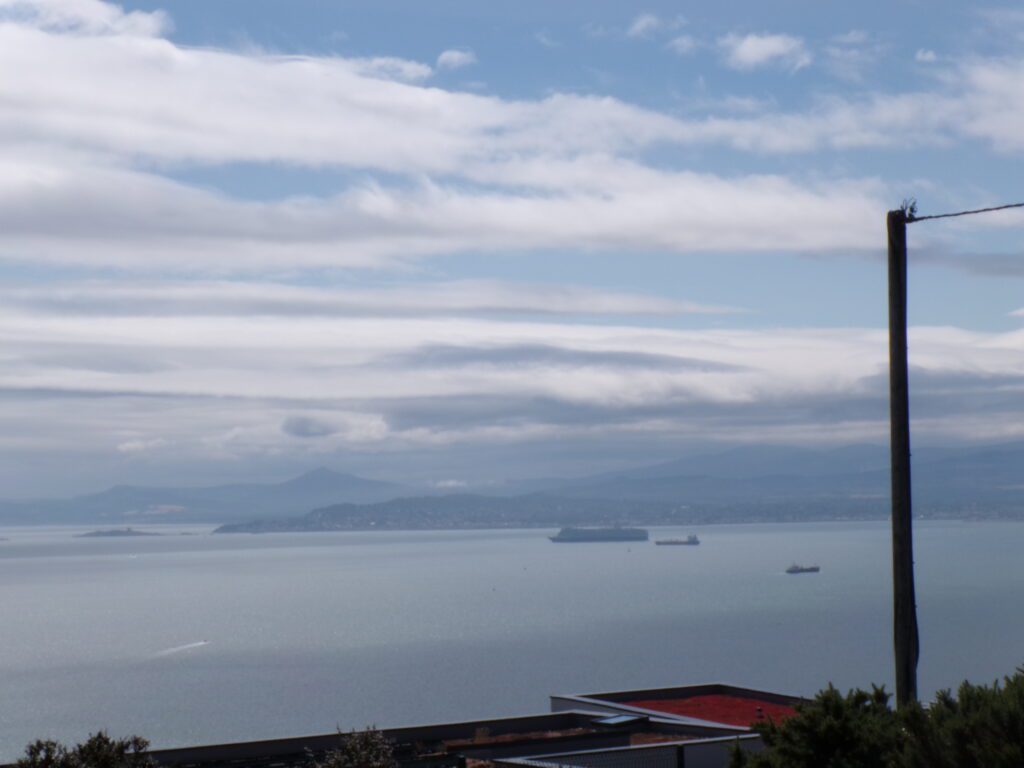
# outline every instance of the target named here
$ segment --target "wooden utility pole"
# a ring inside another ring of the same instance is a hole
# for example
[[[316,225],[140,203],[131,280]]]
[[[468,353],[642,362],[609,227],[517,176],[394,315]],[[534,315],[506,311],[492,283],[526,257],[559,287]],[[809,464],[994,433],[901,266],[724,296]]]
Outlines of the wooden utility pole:
[[[917,666],[919,654],[919,642],[916,609],[913,562],[907,337],[907,279],[906,210],[890,210],[887,217],[888,241],[890,372],[891,474],[894,618],[894,639],[897,707],[901,707],[917,699]]]

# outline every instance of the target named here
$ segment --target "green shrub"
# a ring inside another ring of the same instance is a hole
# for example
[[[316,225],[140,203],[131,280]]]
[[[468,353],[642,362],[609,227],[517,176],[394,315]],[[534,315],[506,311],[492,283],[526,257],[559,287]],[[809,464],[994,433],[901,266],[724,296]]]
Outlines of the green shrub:
[[[382,732],[374,727],[361,731],[355,731],[345,734],[339,730],[340,744],[338,748],[329,751],[319,760],[310,757],[310,768],[397,768],[398,764],[393,755],[393,745]]]
[[[975,685],[965,682],[960,686],[955,697],[948,691],[941,691],[928,709],[901,713],[908,736],[903,765],[908,768],[1018,768],[1024,765],[1024,671],[1018,669],[1016,674],[990,686]]]
[[[26,746],[25,755],[15,763],[20,768],[151,768],[154,764],[147,754],[149,742],[137,736],[133,736],[126,739],[111,739],[104,730],[92,735],[84,742],[69,748],[59,742],[52,740],[38,740]]]
[[[881,688],[876,687],[869,693],[858,689],[843,695],[830,685],[819,693],[812,702],[798,706],[798,714],[779,725],[771,721],[756,725],[766,745],[764,752],[749,754],[738,750],[734,751],[731,764],[733,768],[889,768],[894,765],[893,758],[900,750],[902,738],[899,725],[888,703],[889,695]]]
[[[950,691],[940,691],[931,706],[910,705],[896,712],[889,707],[889,694],[875,686],[870,693],[856,689],[843,696],[831,685],[808,703],[797,707],[797,715],[778,725],[772,722],[756,725],[765,743],[765,750],[754,755],[734,749],[731,768],[1018,768],[1024,765],[1024,670],[1018,669],[1016,674],[990,686],[962,683],[954,697]]]

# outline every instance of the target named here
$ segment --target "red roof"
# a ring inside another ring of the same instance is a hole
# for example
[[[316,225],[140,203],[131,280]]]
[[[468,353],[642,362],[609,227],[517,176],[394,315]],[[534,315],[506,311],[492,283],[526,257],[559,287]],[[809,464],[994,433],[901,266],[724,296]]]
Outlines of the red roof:
[[[621,702],[630,706],[706,720],[736,726],[747,726],[763,720],[770,719],[778,723],[794,715],[796,710],[791,706],[764,701],[759,699],[717,694],[719,695],[703,695],[674,699],[637,700]]]

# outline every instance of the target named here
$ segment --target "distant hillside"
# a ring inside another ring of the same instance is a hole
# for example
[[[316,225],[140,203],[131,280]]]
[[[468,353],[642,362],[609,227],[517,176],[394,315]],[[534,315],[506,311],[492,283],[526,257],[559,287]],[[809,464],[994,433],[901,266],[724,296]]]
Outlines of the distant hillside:
[[[890,481],[888,447],[867,445],[821,450],[764,446],[742,448],[614,473],[607,473],[550,487],[548,493],[564,497],[719,505],[818,500],[823,503],[856,498],[888,498]],[[980,505],[996,509],[1024,508],[1024,442],[965,449],[932,448],[915,451],[912,475],[915,499],[922,505],[946,508]]]
[[[319,468],[295,478],[276,484],[249,483],[190,488],[119,485],[102,492],[61,500],[46,500],[19,502],[0,502],[0,521],[6,524],[65,523],[176,523],[180,522],[217,524],[237,520],[301,514],[314,508],[342,501],[365,503],[379,501],[409,493],[409,489],[398,484],[367,479],[323,468]]]
[[[241,484],[196,488],[154,488],[125,485],[69,500],[0,503],[0,523],[99,523],[118,525],[163,522],[228,523],[262,521],[247,528],[265,530],[320,530],[386,527],[394,528],[559,526],[564,524],[681,523],[751,520],[800,520],[881,517],[887,514],[889,490],[888,447],[876,445],[857,445],[831,449],[749,446],[573,480],[547,479],[506,484],[491,495],[416,496],[416,490],[393,483],[370,480],[321,468],[278,484]],[[925,516],[1024,516],[1024,442],[972,448],[931,448],[914,451],[913,473],[915,512]]]
[[[512,497],[495,497],[467,494],[401,498],[379,503],[363,505],[347,503],[316,509],[303,516],[225,525],[214,532],[221,533],[257,533],[283,531],[470,528],[534,527],[558,526],[565,524],[613,524],[622,522],[636,514],[641,505],[618,502],[609,503],[572,499],[561,499],[539,495]]]
[[[496,528],[555,528],[574,525],[604,525],[633,524],[656,525],[737,522],[762,519],[762,506],[694,507],[676,503],[564,498],[539,494],[515,497],[495,497],[463,494],[457,495],[401,498],[374,504],[340,504],[314,510],[303,516],[227,524],[217,529],[214,533],[257,533],[362,530],[465,529]],[[776,510],[777,514],[796,520],[811,519],[808,515],[820,511],[794,506]],[[871,505],[862,505],[847,516],[872,517],[879,514]]]
[[[218,532],[311,531],[422,528],[557,527],[565,525],[662,524],[691,524],[729,522],[876,519],[889,515],[888,449],[877,446],[853,446],[829,451],[765,447],[744,448],[572,481],[543,481],[549,489],[539,493],[497,496],[463,495],[399,498],[376,504],[339,504],[317,509],[307,514],[224,526]],[[915,514],[920,517],[983,517],[1024,519],[1024,442],[968,450],[934,449],[918,451],[913,471]]]

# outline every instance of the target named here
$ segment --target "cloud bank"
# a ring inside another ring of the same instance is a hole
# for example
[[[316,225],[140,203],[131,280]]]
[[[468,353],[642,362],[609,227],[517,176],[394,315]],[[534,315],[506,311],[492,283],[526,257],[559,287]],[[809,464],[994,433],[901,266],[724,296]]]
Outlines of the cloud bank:
[[[190,462],[437,452],[440,448],[563,445],[591,456],[600,446],[725,441],[853,441],[885,438],[885,334],[872,328],[735,328],[743,309],[693,295],[683,299],[577,281],[451,277],[443,265],[460,258],[481,266],[527,253],[549,259],[555,275],[561,254],[651,254],[682,266],[731,255],[826,257],[878,255],[882,213],[906,191],[860,169],[857,153],[967,145],[1014,159],[1024,148],[1024,58],[917,56],[936,75],[927,88],[808,95],[799,109],[752,98],[655,108],[596,93],[553,91],[517,99],[441,86],[477,60],[469,49],[448,49],[431,64],[401,57],[351,57],[192,47],[175,41],[170,13],[125,11],[98,0],[0,0],[0,71],[18,75],[0,79],[0,446],[9,467],[47,456],[184,466]],[[922,325],[912,333],[917,427],[924,435],[961,439],[1019,437],[1024,340],[1019,331],[981,333]],[[643,13],[612,38],[635,50],[641,38],[679,67],[706,53],[749,81],[813,70],[816,56],[854,83],[872,63],[873,42],[859,31],[830,38],[829,48],[783,33],[720,35],[714,45],[680,33],[681,22]],[[1020,223],[1008,216],[949,225],[921,261],[955,264],[951,243],[963,245],[977,231]],[[300,180],[290,186],[245,181],[251,168]],[[1014,269],[997,254],[983,263],[1004,275]]]
[[[565,322],[468,317],[290,316],[286,325],[264,313],[242,317],[180,311],[176,314],[49,312],[27,307],[0,312],[0,335],[6,360],[0,378],[0,419],[15,426],[36,419],[32,429],[5,429],[0,450],[40,451],[79,445],[83,451],[109,450],[135,456],[242,458],[290,453],[386,452],[455,444],[528,443],[539,440],[613,439],[621,434],[685,437],[694,441],[835,442],[883,439],[887,429],[886,334],[872,329],[673,330],[620,323],[584,325]],[[981,333],[941,327],[917,327],[911,333],[915,430],[932,439],[998,439],[1024,436],[1020,410],[1024,381],[1024,331]]]

